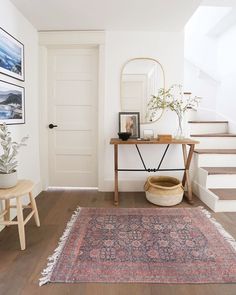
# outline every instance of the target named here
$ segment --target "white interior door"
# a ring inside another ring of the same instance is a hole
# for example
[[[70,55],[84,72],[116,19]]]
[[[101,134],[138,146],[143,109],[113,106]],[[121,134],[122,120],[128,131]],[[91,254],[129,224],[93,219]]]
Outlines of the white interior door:
[[[49,178],[50,186],[94,187],[97,187],[97,124],[98,120],[97,107],[97,99],[98,95],[97,84],[97,61],[98,57],[96,49],[50,49],[48,53],[48,124],[53,124],[58,126],[48,130],[49,136]]]

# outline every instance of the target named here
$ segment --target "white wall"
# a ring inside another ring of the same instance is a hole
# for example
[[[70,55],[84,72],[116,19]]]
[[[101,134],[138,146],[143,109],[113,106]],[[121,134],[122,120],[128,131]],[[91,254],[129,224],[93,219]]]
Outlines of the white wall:
[[[209,7],[203,6],[198,8],[185,27],[185,50],[184,54],[185,58],[184,79],[184,83],[185,89],[190,91],[195,95],[203,97],[200,106],[202,108],[216,111],[217,95],[220,85],[220,78],[218,73],[217,56],[217,50],[218,42],[217,38],[211,35],[211,31],[218,22],[228,13],[229,9],[228,7]]]
[[[0,74],[0,80],[6,81],[25,87],[25,115],[26,123],[21,125],[15,125],[9,126],[9,129],[12,133],[13,140],[19,141],[24,135],[29,135],[27,146],[22,148],[18,156],[19,163],[18,172],[18,178],[25,178],[33,180],[36,185],[35,192],[33,193],[37,194],[41,191],[40,176],[39,149],[39,138],[38,109],[38,34],[36,30],[13,5],[9,0],[1,0],[0,17],[0,27],[1,27],[23,43],[25,48],[25,83],[2,74]]]
[[[113,146],[109,145],[110,138],[117,137],[118,127],[118,112],[121,111],[120,106],[120,75],[123,64],[128,60],[135,57],[151,57],[156,59],[163,65],[166,77],[166,83],[167,87],[175,83],[183,84],[184,55],[184,36],[183,32],[173,33],[144,32],[110,31],[106,33],[105,60],[106,64],[105,75],[105,91],[104,114],[104,156],[103,154],[104,179],[100,189],[103,190],[113,190]],[[177,116],[173,113],[169,111],[164,114],[160,121],[155,123],[141,126],[141,137],[143,129],[151,129],[155,130],[155,136],[159,133],[174,133],[177,128]],[[119,176],[121,182],[120,189],[134,191],[142,190],[145,180],[149,174],[140,172],[134,173],[122,172]],[[121,152],[119,161],[122,168],[142,168],[141,162],[137,155],[137,152],[134,146],[130,147],[120,147]],[[164,148],[164,146],[141,146],[144,158],[147,162],[147,166],[153,168],[157,166]],[[174,168],[183,167],[182,156],[182,152],[179,147],[172,146],[162,167]],[[182,174],[173,172],[172,175],[180,176]],[[160,174],[169,174],[163,172]]]
[[[220,81],[216,80],[202,70],[201,70],[195,65],[189,61],[185,59],[184,66],[184,81],[185,91],[193,92],[191,93],[204,99],[201,100],[200,107],[203,108],[212,110],[216,110],[216,99],[219,87],[220,87]]]
[[[230,30],[226,31],[221,37],[218,42],[218,67],[221,79],[221,86],[217,98],[217,111],[230,120],[230,132],[236,132],[236,121],[235,117],[236,111],[236,89],[235,85],[236,77],[236,61],[235,57],[236,47],[236,26],[233,26]]]
[[[186,25],[185,28],[185,58],[201,68],[214,77],[217,71],[217,62],[216,64],[217,56],[217,52],[216,48],[217,44],[217,40],[209,35],[211,28],[228,12],[228,8],[216,7],[199,7]]]

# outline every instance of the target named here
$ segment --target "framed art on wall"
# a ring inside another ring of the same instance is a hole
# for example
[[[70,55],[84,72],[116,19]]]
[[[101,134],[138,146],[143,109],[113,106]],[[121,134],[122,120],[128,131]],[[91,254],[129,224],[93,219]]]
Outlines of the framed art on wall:
[[[131,138],[139,138],[140,136],[140,116],[139,112],[120,112],[119,115],[119,132],[130,132],[131,134]]]
[[[0,73],[7,75],[20,80],[24,81],[24,46],[23,44],[0,27]]]
[[[25,122],[25,94],[24,87],[19,86],[14,84],[3,81],[0,80],[0,123],[6,122],[4,123],[9,124],[24,124]]]

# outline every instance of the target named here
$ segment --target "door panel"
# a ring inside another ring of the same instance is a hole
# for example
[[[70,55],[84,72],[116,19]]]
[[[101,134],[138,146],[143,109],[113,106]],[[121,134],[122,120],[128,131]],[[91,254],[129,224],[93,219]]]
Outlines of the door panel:
[[[60,49],[62,50],[57,50],[57,55],[55,59],[55,69],[57,73],[77,73],[75,74],[82,73],[88,73],[92,72],[90,71],[93,67],[93,61],[91,58],[91,51],[94,49]],[[69,55],[64,51],[70,52]],[[80,51],[80,54],[78,54],[78,51]]]
[[[97,85],[97,49],[51,49],[49,52],[48,75],[48,98],[49,122],[59,126],[57,128],[49,129],[49,160],[50,182],[51,186],[97,187]]]
[[[92,139],[91,130],[85,131],[87,130],[70,130],[66,131],[62,130],[58,130],[55,135],[55,144],[57,147],[58,148],[66,148],[83,146],[87,147],[91,147],[92,145]]]
[[[92,89],[92,85],[91,81],[82,80],[68,81],[64,80],[58,81],[56,81],[55,91],[55,95],[56,103],[59,105],[78,105],[78,97],[80,97],[80,105],[91,105],[91,104],[95,98],[93,96]],[[65,97],[67,98],[65,101]]]

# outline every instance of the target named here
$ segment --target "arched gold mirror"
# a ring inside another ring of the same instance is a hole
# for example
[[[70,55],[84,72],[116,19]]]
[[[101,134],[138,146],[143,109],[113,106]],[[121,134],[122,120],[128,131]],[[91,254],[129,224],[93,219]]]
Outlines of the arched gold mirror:
[[[163,112],[163,108],[156,114],[154,118],[150,118],[148,114],[148,104],[153,95],[157,95],[159,88],[165,88],[165,76],[163,68],[161,64],[156,60],[152,58],[133,58],[126,62],[123,67],[121,73],[120,82],[121,104],[121,112],[140,112],[140,121],[142,124],[151,123],[157,121],[161,116]]]

